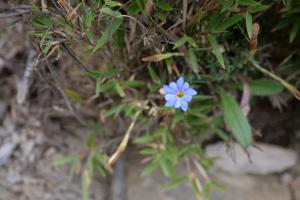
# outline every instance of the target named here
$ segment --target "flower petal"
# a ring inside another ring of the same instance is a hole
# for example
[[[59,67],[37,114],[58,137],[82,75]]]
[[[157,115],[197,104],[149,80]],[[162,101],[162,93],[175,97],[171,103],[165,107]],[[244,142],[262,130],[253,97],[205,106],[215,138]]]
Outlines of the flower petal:
[[[172,89],[178,91],[178,90],[177,86],[175,82],[171,82],[169,85]]]
[[[165,86],[164,84],[163,89],[165,92],[165,93],[170,94],[176,94],[177,92],[177,90],[172,89],[170,86],[166,85]]]
[[[183,91],[187,90],[189,87],[189,83],[185,82],[182,88]]]
[[[168,94],[166,95],[165,96],[165,100],[169,101],[170,100],[175,99],[176,101],[176,95],[174,94]]]
[[[183,92],[187,95],[191,95],[192,96],[197,94],[197,91],[192,88],[190,88],[185,91]]]
[[[175,108],[179,108],[181,105],[181,101],[178,97],[175,104]]]
[[[182,88],[184,84],[184,79],[185,78],[181,77],[176,81],[178,82],[176,82],[178,90],[182,90]]]
[[[187,101],[183,100],[181,102],[181,109],[185,112],[186,112],[188,108],[188,104]]]
[[[190,95],[184,95],[184,97],[183,97],[185,101],[190,102],[192,100],[192,96]]]
[[[176,101],[176,99],[173,99],[166,101],[165,106],[168,107],[173,107],[175,105]]]

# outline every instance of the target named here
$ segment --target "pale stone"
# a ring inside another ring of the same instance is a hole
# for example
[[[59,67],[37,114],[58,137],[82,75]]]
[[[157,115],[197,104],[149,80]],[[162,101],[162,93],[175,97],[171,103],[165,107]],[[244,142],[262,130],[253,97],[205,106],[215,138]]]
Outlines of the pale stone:
[[[292,187],[294,194],[295,200],[300,200],[300,176],[298,176],[292,183]]]
[[[164,190],[164,186],[168,183],[168,178],[164,176],[160,170],[157,170],[145,177],[141,177],[140,175],[145,166],[140,164],[139,164],[137,160],[131,160],[127,162],[131,164],[128,167],[127,183],[127,187],[128,191],[127,192],[129,200],[170,200],[196,200],[192,187],[186,182],[183,183],[176,188],[168,191]]]
[[[225,187],[225,191],[217,190],[213,191],[211,200],[290,200],[291,198],[290,189],[289,191],[288,185],[284,184],[280,179],[274,176],[258,176],[243,174],[245,175],[239,174],[229,174],[223,173],[219,171],[212,175],[212,178]]]
[[[247,173],[263,175],[281,172],[292,167],[296,164],[297,160],[297,156],[296,152],[278,146],[267,144],[258,143],[257,146],[259,148],[253,147],[249,147],[247,150],[248,153],[244,150],[237,144],[232,144],[229,146],[223,143],[216,143],[218,144],[208,145],[205,149],[206,156],[211,157],[217,158],[214,163],[215,167],[234,174],[240,174]]]

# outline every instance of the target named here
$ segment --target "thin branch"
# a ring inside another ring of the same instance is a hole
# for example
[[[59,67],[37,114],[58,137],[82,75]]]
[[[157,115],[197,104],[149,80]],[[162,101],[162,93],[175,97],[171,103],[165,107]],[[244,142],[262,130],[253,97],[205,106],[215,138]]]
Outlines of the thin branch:
[[[63,42],[62,45],[62,46],[69,54],[79,65],[80,69],[86,73],[87,72],[89,72],[88,68],[86,67],[76,55],[70,47]]]
[[[61,94],[68,108],[72,114],[82,125],[86,125],[86,123],[81,117],[77,115],[67,95],[64,91],[61,80],[60,80],[59,76],[52,66],[49,62],[48,60],[45,60],[46,65],[48,68],[50,72],[56,83],[57,88]]]

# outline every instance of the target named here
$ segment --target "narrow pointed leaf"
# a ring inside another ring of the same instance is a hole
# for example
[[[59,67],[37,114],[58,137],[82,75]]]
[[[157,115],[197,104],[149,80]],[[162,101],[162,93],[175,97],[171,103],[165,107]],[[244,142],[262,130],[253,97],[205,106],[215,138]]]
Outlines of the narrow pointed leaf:
[[[252,15],[250,13],[246,12],[245,15],[246,28],[247,32],[249,38],[251,38],[252,32],[252,26],[253,22],[252,21]]]
[[[251,143],[252,138],[251,129],[250,125],[247,119],[244,115],[241,109],[237,103],[233,98],[226,94],[222,94],[222,104],[224,112],[225,123],[226,123],[228,129],[231,131],[235,138],[238,142],[243,148],[247,148]]]
[[[208,38],[208,40],[213,50],[214,55],[216,56],[217,60],[222,67],[223,68],[225,69],[225,63],[221,52],[220,49],[219,45],[217,43],[216,39],[213,35],[209,35]]]

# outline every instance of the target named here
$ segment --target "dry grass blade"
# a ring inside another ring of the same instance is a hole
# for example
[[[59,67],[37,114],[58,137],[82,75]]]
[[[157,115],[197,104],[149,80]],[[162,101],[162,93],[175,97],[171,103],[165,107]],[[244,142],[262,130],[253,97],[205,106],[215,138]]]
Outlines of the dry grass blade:
[[[187,0],[183,0],[183,29],[185,29],[186,25],[187,16],[188,2]]]
[[[76,14],[78,9],[80,8],[81,4],[80,2],[75,8],[76,9],[72,9],[72,11],[68,14],[67,19],[69,21],[71,21],[72,17]]]
[[[131,133],[135,125],[137,118],[141,112],[141,110],[139,110],[134,116],[131,123],[128,128],[120,144],[117,149],[112,156],[111,155],[107,163],[106,167],[108,171],[112,172],[112,166],[119,158],[125,150],[127,146]]]
[[[250,103],[249,105],[250,99],[250,89],[248,81],[245,78],[241,78],[241,79],[243,83],[243,91],[241,100],[240,105],[241,108],[245,116],[247,116],[249,114],[250,108]]]
[[[252,35],[250,41],[250,51],[252,55],[254,55],[256,51],[257,47],[257,38],[259,33],[260,27],[258,23],[254,23],[252,29]]]
[[[282,85],[292,93],[296,99],[300,100],[300,91],[295,87],[280,77],[279,77],[266,69],[260,66],[253,58],[249,57],[248,58],[252,65],[258,69],[260,71],[271,77],[282,84]]]

